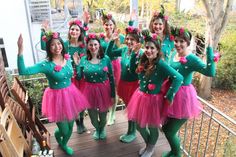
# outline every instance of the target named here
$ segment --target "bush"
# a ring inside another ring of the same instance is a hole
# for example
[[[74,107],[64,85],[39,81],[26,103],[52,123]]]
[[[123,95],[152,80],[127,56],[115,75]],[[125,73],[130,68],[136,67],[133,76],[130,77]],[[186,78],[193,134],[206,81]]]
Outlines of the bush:
[[[42,75],[34,75],[32,76],[21,76],[21,81],[25,87],[25,89],[29,92],[29,96],[31,99],[32,103],[35,107],[36,109],[36,113],[38,117],[41,117],[41,109],[42,99],[43,93],[45,89],[48,85],[47,80],[46,78],[42,77]]]
[[[236,90],[236,57],[235,59],[236,53],[236,45],[235,47],[236,39],[236,34],[235,30],[232,29],[225,33],[221,41],[222,46],[221,59],[217,66],[217,74],[215,79],[214,82],[216,86],[217,87],[223,89],[231,89]]]

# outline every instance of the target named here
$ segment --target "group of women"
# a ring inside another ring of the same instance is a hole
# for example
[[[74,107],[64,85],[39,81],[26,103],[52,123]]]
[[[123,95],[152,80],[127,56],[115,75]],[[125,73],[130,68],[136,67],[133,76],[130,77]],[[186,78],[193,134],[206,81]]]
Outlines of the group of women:
[[[165,152],[161,156],[168,157],[181,157],[180,142],[177,133],[181,126],[189,119],[198,116],[201,111],[201,106],[197,99],[195,90],[191,83],[192,82],[193,72],[197,71],[207,76],[215,76],[215,71],[214,54],[211,45],[212,41],[209,38],[209,45],[207,49],[207,63],[205,63],[188,49],[192,35],[186,28],[180,27],[170,29],[168,22],[168,16],[165,15],[163,7],[160,12],[154,12],[149,26],[149,30],[140,30],[132,26],[133,21],[129,21],[129,25],[125,30],[125,35],[120,34],[120,31],[116,29],[116,23],[111,14],[103,14],[102,20],[105,33],[98,34],[92,33],[85,33],[88,29],[87,25],[88,15],[84,14],[84,25],[78,18],[69,23],[68,41],[63,41],[58,32],[52,32],[42,31],[42,49],[46,49],[47,57],[45,60],[30,67],[25,67],[23,56],[23,39],[21,35],[18,40],[18,67],[20,75],[30,75],[38,73],[44,73],[48,80],[49,86],[44,92],[42,104],[42,114],[48,118],[50,122],[56,122],[58,127],[55,131],[54,135],[60,147],[69,155],[73,155],[73,149],[67,145],[72,133],[74,121],[76,121],[78,133],[82,133],[86,131],[83,121],[84,110],[87,109],[91,122],[95,129],[92,137],[96,140],[102,140],[107,138],[105,127],[107,123],[107,114],[109,110],[109,125],[114,123],[114,115],[117,99],[117,95],[122,99],[126,106],[128,122],[128,126],[127,133],[120,136],[120,141],[127,143],[132,142],[136,137],[136,128],[139,132],[147,145],[139,150],[139,156],[144,157],[150,157],[154,154],[155,145],[158,139],[159,133],[159,129],[163,130],[172,150]]]

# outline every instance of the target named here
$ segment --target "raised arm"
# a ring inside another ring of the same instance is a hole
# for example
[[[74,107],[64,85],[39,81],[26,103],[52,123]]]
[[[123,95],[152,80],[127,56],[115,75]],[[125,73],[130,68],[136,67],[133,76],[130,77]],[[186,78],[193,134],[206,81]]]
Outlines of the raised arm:
[[[18,70],[20,75],[30,75],[39,73],[43,73],[44,72],[43,67],[46,64],[38,63],[33,66],[27,67],[26,67],[24,62],[23,53],[23,39],[21,33],[20,35],[17,42],[18,48],[18,53],[17,62]]]
[[[207,59],[207,63],[205,64],[201,59],[196,56],[194,56],[193,60],[192,58],[192,62],[191,66],[193,70],[198,72],[204,75],[213,77],[214,75],[215,77],[215,66],[214,57],[213,48],[209,46],[208,45],[206,53]]]
[[[83,64],[82,66],[83,61],[80,61],[84,59],[80,59],[80,58],[77,52],[75,54],[74,52],[73,58],[76,70],[76,78],[77,80],[81,80],[83,75]]]

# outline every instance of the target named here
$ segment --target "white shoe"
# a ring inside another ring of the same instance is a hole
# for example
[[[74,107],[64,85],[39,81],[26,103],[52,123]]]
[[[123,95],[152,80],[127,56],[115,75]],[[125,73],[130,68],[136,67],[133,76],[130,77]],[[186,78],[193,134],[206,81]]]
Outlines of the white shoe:
[[[146,147],[146,146],[142,148],[139,150],[139,156],[143,155],[144,151],[145,153]]]
[[[155,149],[155,145],[148,144],[146,149],[142,156],[140,157],[151,157],[153,154]]]

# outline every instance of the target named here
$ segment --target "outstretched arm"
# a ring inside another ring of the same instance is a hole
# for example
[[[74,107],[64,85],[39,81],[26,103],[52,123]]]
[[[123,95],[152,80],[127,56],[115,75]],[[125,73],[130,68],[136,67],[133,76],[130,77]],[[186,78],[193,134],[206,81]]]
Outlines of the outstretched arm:
[[[17,42],[18,48],[18,55],[17,62],[18,70],[20,75],[30,75],[39,73],[43,73],[44,72],[43,68],[44,64],[40,63],[35,64],[34,66],[28,67],[25,66],[23,55],[23,38],[21,34],[20,35]]]

